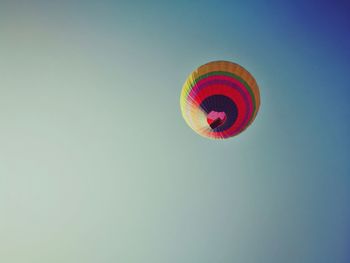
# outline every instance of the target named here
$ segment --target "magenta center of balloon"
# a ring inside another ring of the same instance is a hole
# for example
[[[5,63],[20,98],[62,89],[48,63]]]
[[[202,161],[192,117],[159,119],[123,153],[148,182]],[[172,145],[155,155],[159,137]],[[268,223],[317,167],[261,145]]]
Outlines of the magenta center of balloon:
[[[212,129],[214,129],[224,124],[226,120],[226,113],[224,112],[211,111],[207,116],[207,121],[209,125]]]

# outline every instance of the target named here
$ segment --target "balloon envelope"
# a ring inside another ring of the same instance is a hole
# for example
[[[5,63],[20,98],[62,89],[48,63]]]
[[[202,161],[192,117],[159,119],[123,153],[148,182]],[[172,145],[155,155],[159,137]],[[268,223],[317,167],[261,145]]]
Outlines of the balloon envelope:
[[[184,118],[188,125],[197,133],[205,137],[215,139],[224,139],[238,135],[248,127],[256,117],[260,104],[260,96],[258,86],[253,76],[245,69],[239,65],[228,61],[214,61],[201,66],[191,73],[185,82],[182,89],[180,100],[181,111]]]

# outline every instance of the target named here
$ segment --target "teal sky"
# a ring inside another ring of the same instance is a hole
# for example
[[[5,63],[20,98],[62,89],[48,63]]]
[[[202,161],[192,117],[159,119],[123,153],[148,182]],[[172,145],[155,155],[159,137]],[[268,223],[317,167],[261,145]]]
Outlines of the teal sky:
[[[350,106],[350,48],[350,5],[345,1],[138,1],[5,1],[0,3],[0,261],[8,263],[77,263],[233,263],[348,263],[350,259],[350,163]],[[180,92],[186,78],[196,67],[213,60],[229,60],[240,64],[251,72],[260,86],[261,106],[256,119],[244,133],[225,141],[208,140],[199,136],[188,127],[182,118],[179,105]]]

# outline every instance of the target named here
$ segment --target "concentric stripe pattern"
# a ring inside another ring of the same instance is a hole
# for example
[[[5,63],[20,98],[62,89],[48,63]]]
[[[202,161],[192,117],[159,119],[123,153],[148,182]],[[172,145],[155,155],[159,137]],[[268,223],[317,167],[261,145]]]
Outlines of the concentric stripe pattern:
[[[228,61],[214,61],[201,66],[189,75],[183,86],[180,98],[180,104],[183,117],[189,126],[197,133],[205,137],[213,139],[224,139],[238,135],[248,127],[256,117],[260,104],[260,97],[258,85],[253,77],[249,72],[239,65]]]

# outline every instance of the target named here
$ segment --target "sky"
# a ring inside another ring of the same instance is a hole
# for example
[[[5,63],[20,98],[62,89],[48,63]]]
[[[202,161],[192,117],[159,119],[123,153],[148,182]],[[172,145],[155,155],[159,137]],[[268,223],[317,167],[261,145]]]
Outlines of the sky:
[[[208,1],[91,1],[37,1],[1,0],[0,8],[0,261],[8,263],[40,262],[162,263],[348,263],[350,259],[350,138],[350,73],[350,4],[346,1]],[[237,137],[222,141],[210,140],[199,136],[188,127],[182,118],[179,104],[181,88],[188,75],[199,66],[212,60],[227,60],[238,63],[251,72],[260,87],[261,105],[256,119],[248,129]]]

